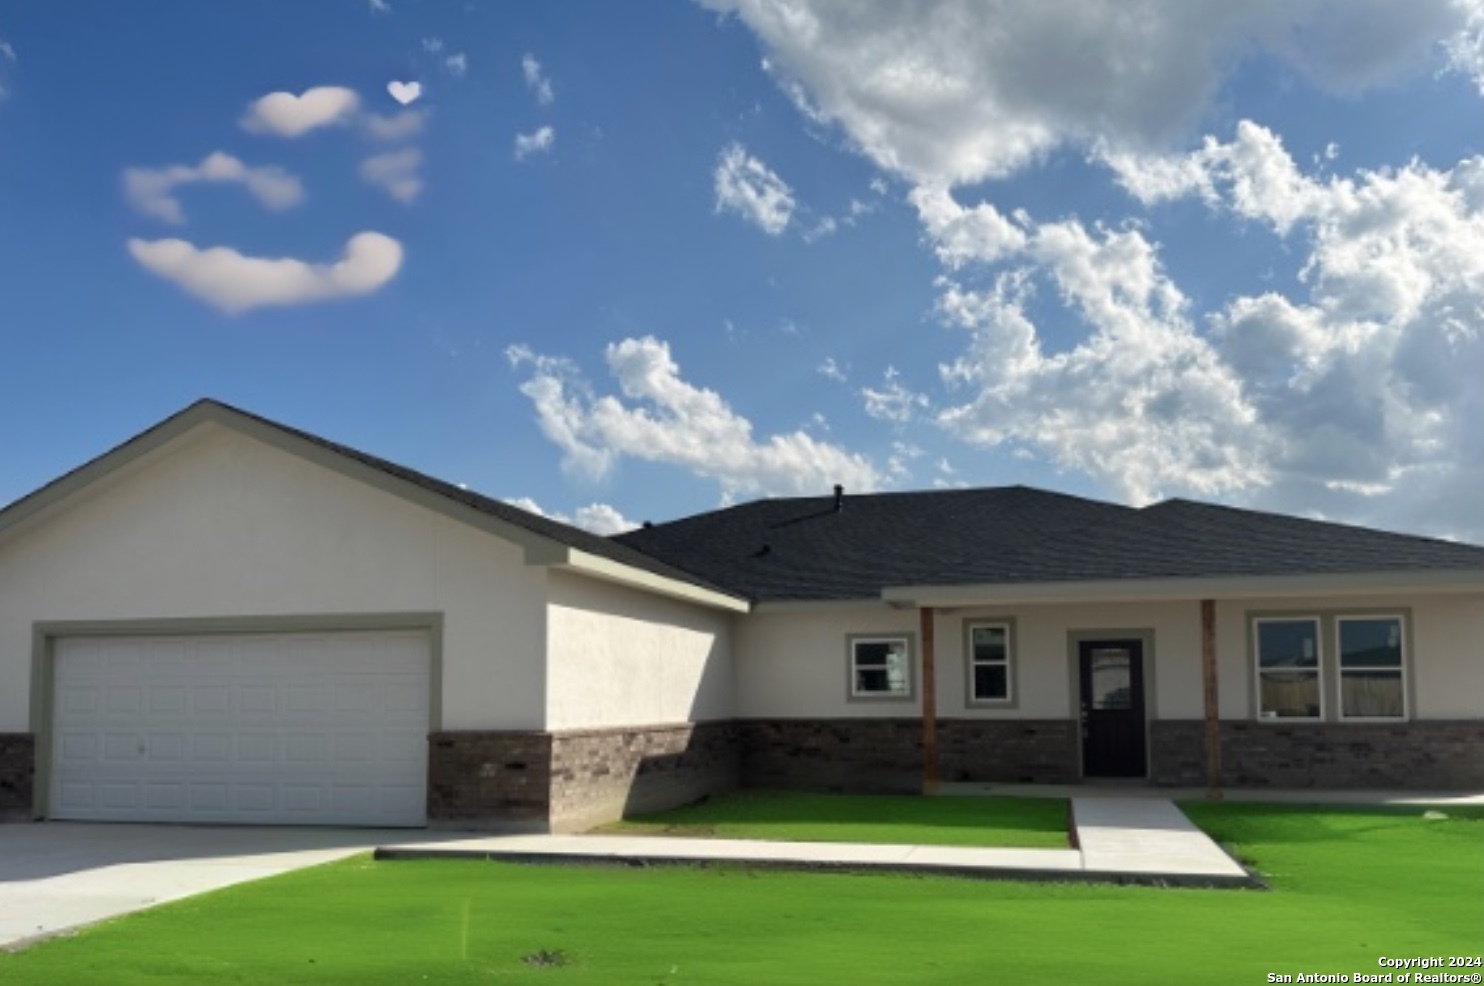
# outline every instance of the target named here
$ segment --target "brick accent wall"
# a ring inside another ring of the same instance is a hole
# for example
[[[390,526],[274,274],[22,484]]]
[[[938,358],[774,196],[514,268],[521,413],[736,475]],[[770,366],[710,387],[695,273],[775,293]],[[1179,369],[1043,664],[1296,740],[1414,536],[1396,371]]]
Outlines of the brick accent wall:
[[[453,731],[432,733],[429,738],[428,799],[428,819],[433,826],[462,827],[504,831],[547,831],[551,802],[551,735],[536,731]]]
[[[33,789],[35,770],[35,740],[30,734],[22,733],[16,734],[0,733],[0,821],[13,820],[30,820],[33,812]]]
[[[1271,724],[1252,722],[1222,722],[1221,727],[1223,784],[1228,787],[1484,790],[1484,720],[1435,721],[1423,720],[1395,724],[1352,723]],[[1204,786],[1204,723],[1198,720],[1151,722],[1151,777],[1155,784],[1174,786]]]
[[[916,718],[813,720],[752,720],[741,723],[743,785],[764,788],[876,792],[918,792],[922,779],[921,722]],[[1072,720],[978,720],[948,719],[938,721],[939,773],[943,781],[1072,782],[1078,778],[1077,725]]]
[[[575,831],[620,818],[625,812],[658,811],[738,786],[737,730],[730,722],[573,731],[557,733],[534,731],[453,731],[433,733],[429,739],[428,817],[432,826],[497,831]]]
[[[1008,782],[1015,783],[1075,783],[1079,777],[1079,728],[1075,720],[978,720],[954,719],[938,723],[939,773],[942,781]]]
[[[551,786],[551,823],[553,831],[578,831],[634,813],[666,809],[739,786],[739,756],[736,727],[730,723],[701,723],[561,732],[552,735]]]
[[[852,719],[808,719],[747,720],[740,722],[742,785],[755,788],[888,793],[921,790],[921,726],[918,718]]]

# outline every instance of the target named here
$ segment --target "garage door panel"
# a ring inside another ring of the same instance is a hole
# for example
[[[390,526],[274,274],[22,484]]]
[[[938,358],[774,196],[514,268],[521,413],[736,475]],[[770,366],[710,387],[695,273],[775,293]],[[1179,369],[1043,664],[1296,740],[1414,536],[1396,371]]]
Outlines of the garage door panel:
[[[56,647],[52,817],[79,819],[413,825],[425,823],[429,674],[427,635],[399,632],[59,640]]]

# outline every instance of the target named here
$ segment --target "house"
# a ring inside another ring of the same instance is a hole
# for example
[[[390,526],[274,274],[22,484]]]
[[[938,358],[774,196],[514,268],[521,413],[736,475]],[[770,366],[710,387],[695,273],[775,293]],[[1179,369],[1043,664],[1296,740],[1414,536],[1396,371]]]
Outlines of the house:
[[[220,403],[202,401],[0,511],[0,818],[425,826],[568,830],[738,785],[916,791],[950,780],[1061,782],[1124,777],[1157,785],[1484,789],[1484,548],[1176,500],[1137,509],[1020,487],[762,500],[604,539]]]

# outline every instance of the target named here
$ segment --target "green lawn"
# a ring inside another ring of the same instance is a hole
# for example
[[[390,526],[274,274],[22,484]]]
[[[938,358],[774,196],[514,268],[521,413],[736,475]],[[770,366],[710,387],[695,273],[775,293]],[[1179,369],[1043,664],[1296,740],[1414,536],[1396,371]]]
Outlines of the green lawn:
[[[1068,803],[1061,799],[1039,799],[820,794],[743,791],[714,797],[701,803],[611,824],[599,831],[610,833],[820,842],[825,841],[866,843],[1048,848],[1068,848]]]
[[[1420,812],[1350,812],[1200,804],[1190,814],[1270,875],[1273,891],[1191,890],[984,882],[958,879],[758,872],[737,868],[591,868],[459,862],[377,863],[361,858],[236,888],[144,913],[0,959],[0,984],[71,984],[334,983],[766,984],[1148,983],[1257,984],[1269,974],[1378,972],[1378,956],[1478,955],[1484,948],[1484,813],[1429,822]]]

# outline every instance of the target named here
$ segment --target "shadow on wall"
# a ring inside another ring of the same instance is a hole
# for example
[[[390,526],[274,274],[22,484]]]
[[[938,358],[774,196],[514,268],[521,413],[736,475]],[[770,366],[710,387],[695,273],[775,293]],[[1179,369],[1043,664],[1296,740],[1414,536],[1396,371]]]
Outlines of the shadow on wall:
[[[633,814],[662,810],[739,787],[741,780],[738,726],[728,721],[651,727],[572,731],[552,736],[551,785],[551,827],[558,832],[579,831]]]

